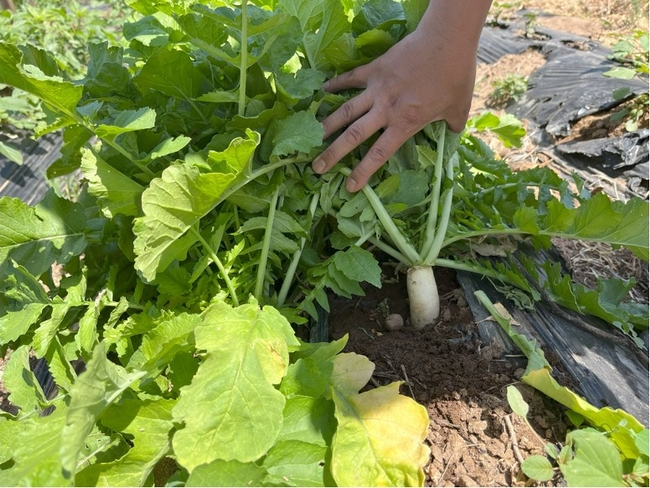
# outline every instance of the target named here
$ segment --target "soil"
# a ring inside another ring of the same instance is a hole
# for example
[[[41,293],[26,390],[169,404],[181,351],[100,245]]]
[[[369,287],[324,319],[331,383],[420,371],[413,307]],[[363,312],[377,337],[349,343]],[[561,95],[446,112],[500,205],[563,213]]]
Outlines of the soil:
[[[426,407],[430,417],[430,426],[426,441],[433,454],[425,469],[427,486],[524,486],[525,478],[519,468],[519,461],[531,454],[543,454],[545,442],[563,442],[567,428],[562,407],[518,381],[527,363],[520,357],[503,358],[500,351],[483,345],[478,336],[478,329],[453,271],[440,269],[436,276],[441,296],[441,320],[419,332],[407,325],[400,329],[390,331],[384,326],[386,314],[400,314],[407,322],[409,316],[404,273],[395,271],[394,265],[384,265],[385,281],[381,289],[366,287],[366,297],[353,300],[330,297],[329,331],[331,340],[350,335],[346,350],[367,356],[377,365],[371,382],[376,386],[403,380],[401,391]],[[520,417],[512,413],[506,398],[506,389],[510,384],[516,386],[530,406],[529,425]]]

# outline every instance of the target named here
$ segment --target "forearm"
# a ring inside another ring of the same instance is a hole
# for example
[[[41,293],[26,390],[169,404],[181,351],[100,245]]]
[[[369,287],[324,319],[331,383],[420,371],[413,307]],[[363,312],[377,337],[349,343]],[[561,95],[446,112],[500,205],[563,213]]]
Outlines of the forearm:
[[[456,53],[476,53],[482,28],[493,0],[430,0],[429,5],[417,29],[425,36],[437,39],[444,38],[449,42],[443,46],[438,43],[434,44],[445,49],[448,55],[452,55]]]

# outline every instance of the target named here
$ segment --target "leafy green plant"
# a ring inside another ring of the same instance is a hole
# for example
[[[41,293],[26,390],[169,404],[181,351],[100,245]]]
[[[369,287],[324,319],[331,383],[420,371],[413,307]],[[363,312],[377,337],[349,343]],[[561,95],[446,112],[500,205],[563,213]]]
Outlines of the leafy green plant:
[[[639,199],[623,204],[600,195],[572,194],[567,183],[545,168],[515,174],[472,134],[451,134],[441,122],[428,127],[408,141],[361,193],[349,194],[342,182],[368,146],[363,146],[325,176],[316,176],[308,164],[323,150],[321,119],[353,94],[329,95],[320,88],[328,77],[375,58],[404,36],[422,10],[416,2],[278,1],[274,9],[265,1],[213,7],[189,0],[128,0],[140,14],[124,25],[125,47],[90,44],[88,70],[83,80],[71,80],[47,52],[37,47],[0,43],[0,82],[38,97],[55,116],[41,132],[63,130],[62,157],[47,170],[50,178],[81,171],[86,184],[75,202],[50,192],[34,208],[12,198],[0,198],[0,346],[14,350],[4,380],[20,413],[0,416],[0,439],[22,439],[0,447],[0,479],[11,484],[150,484],[152,469],[167,456],[178,464],[171,484],[409,485],[422,483],[427,419],[424,408],[398,393],[399,384],[362,392],[373,369],[368,360],[341,352],[345,341],[307,345],[293,333],[322,307],[328,309],[328,290],[342,296],[363,295],[362,281],[381,287],[381,269],[372,251],[379,250],[432,276],[432,265],[471,270],[536,294],[523,274],[485,257],[511,249],[518,239],[529,239],[542,248],[555,236],[591,239],[627,246],[647,259],[648,205]],[[549,280],[537,279],[555,296],[587,313],[602,313],[632,335],[647,319],[647,308],[626,306],[617,292],[594,297],[549,265]],[[29,354],[46,359],[60,392],[53,400],[41,390],[27,364]],[[515,145],[521,129],[513,120],[481,115],[471,130],[492,130]],[[433,314],[410,320],[417,326],[434,321]],[[72,361],[84,360],[87,370],[77,376]],[[613,292],[629,285],[618,281],[608,284]],[[55,413],[40,418],[38,412],[51,406]]]
[[[493,91],[489,94],[486,102],[489,107],[503,108],[512,102],[516,102],[527,89],[528,79],[524,76],[516,74],[509,74],[503,78],[496,80],[492,83]]]
[[[503,306],[491,303],[483,291],[474,293],[496,321],[527,357],[528,364],[522,380],[570,409],[567,414],[576,427],[582,428],[568,432],[564,446],[560,449],[554,444],[550,443],[545,446],[547,456],[533,455],[525,459],[521,466],[523,472],[529,477],[538,481],[550,481],[560,471],[568,486],[647,486],[650,474],[648,467],[648,430],[635,418],[622,410],[606,407],[598,409],[565,387],[560,386],[551,376],[552,368],[546,360],[543,352],[535,343],[513,329],[512,319]],[[529,407],[515,388],[509,387],[508,400],[513,411],[525,419]],[[557,464],[556,469],[551,461]]]
[[[78,79],[85,75],[88,62],[88,43],[108,42],[113,45],[118,43],[121,36],[121,27],[127,13],[123,2],[115,0],[107,2],[64,0],[46,1],[36,1],[19,3],[17,11],[13,14],[8,10],[0,11],[0,40],[17,45],[31,45],[48,52],[52,57],[52,63],[69,78]],[[37,96],[16,88],[0,85],[0,129],[7,131],[25,131],[29,133],[43,129],[47,125],[45,113]],[[20,159],[6,152],[2,153],[11,160],[20,163]]]
[[[621,63],[623,65],[611,69],[603,74],[608,77],[623,79],[631,79],[638,76],[647,78],[649,71],[648,32],[636,31],[633,35],[627,36],[619,40],[612,48],[611,58]],[[629,131],[637,130],[641,121],[647,121],[650,105],[648,93],[643,93],[634,97],[619,110],[612,114],[611,119],[615,121],[625,121],[625,128]],[[631,97],[630,90],[627,86],[613,91],[613,99],[618,100],[624,100]]]
[[[508,12],[522,7],[522,1],[504,2],[494,1],[491,6],[486,24],[495,27],[499,27],[505,24],[503,19],[502,21],[502,16]]]

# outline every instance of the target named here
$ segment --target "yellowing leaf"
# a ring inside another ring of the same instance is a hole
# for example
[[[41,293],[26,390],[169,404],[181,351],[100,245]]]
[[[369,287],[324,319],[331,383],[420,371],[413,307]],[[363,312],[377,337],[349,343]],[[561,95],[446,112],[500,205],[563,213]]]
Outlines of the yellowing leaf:
[[[234,308],[218,301],[205,311],[202,324],[195,329],[197,348],[209,351],[191,384],[181,389],[181,397],[173,412],[175,421],[186,424],[174,434],[173,447],[179,463],[191,473],[196,467],[221,459],[225,461],[235,460],[244,463],[256,460],[266,453],[275,443],[283,423],[284,395],[274,387],[286,373],[289,361],[288,345],[299,345],[288,322],[277,311],[267,307],[260,310],[256,303]]]
[[[355,353],[345,353],[337,355],[333,360],[334,368],[330,381],[335,390],[339,391],[341,395],[355,394],[368,383],[374,371],[375,365],[367,357],[359,355]]]
[[[339,486],[421,486],[424,481],[423,467],[429,457],[429,449],[423,444],[428,428],[429,422],[426,409],[411,399],[399,394],[399,383],[394,383],[364,393],[345,396],[335,390],[333,396],[338,427],[332,443],[332,473]]]

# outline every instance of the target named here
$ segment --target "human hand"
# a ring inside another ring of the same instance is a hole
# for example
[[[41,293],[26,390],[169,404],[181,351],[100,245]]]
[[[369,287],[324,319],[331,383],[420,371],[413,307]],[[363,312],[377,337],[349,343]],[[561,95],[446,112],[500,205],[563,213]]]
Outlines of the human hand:
[[[369,63],[329,80],[324,86],[325,91],[333,92],[353,88],[364,88],[363,92],[346,102],[323,121],[325,140],[341,129],[346,128],[313,163],[312,167],[315,172],[321,174],[329,170],[346,155],[378,131],[384,129],[379,137],[349,176],[346,186],[348,191],[355,192],[362,188],[373,174],[411,137],[429,123],[439,120],[445,120],[452,131],[459,132],[464,129],[471,103],[475,76],[476,54],[475,47],[448,38],[449,30],[438,26],[425,28],[421,26],[382,55]]]

